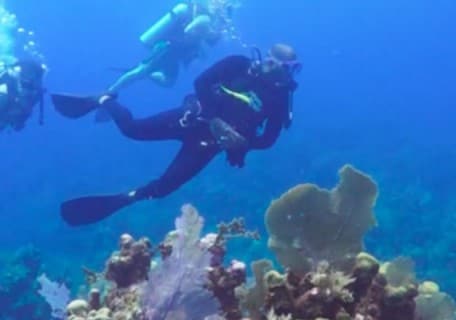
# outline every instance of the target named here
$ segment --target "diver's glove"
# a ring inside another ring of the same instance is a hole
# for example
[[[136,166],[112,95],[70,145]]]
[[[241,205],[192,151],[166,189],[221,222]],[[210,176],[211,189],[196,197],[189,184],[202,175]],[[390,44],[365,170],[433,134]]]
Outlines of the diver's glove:
[[[219,118],[213,118],[209,123],[210,130],[213,136],[220,148],[226,151],[227,159],[231,166],[238,167],[240,168],[244,166],[244,161],[245,155],[248,150],[248,143],[246,139],[240,134],[231,126],[227,123]]]
[[[247,149],[243,150],[226,150],[227,160],[231,166],[241,168],[244,166],[245,162],[245,156],[247,152]]]
[[[246,149],[248,144],[246,139],[240,134],[230,125],[221,119],[219,118],[215,118],[209,121],[209,127],[212,134],[218,145],[224,150],[230,151],[233,150],[242,150]]]

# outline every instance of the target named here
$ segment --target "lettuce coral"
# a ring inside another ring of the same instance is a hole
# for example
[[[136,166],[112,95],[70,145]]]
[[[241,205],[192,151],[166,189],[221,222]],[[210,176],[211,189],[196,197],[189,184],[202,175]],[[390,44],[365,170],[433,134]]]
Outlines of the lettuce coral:
[[[273,201],[266,212],[265,221],[269,235],[268,246],[276,255],[280,263],[285,267],[289,267],[298,272],[308,272],[320,261],[325,260],[333,264],[343,265],[346,260],[353,259],[363,248],[363,235],[376,224],[372,209],[375,204],[378,192],[376,183],[369,177],[346,164],[339,172],[340,180],[338,185],[330,191],[311,184],[305,184],[299,185],[289,190],[278,199]]]

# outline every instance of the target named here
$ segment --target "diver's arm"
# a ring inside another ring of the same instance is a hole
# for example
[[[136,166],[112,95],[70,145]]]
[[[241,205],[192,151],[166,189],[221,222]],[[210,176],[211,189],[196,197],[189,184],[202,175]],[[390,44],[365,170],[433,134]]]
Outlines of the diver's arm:
[[[282,127],[282,119],[278,118],[273,118],[267,120],[264,131],[263,131],[262,135],[255,137],[249,141],[249,149],[266,149],[272,146],[276,141],[280,134]]]
[[[244,56],[234,55],[223,59],[202,73],[194,82],[194,86],[196,94],[202,106],[208,108],[214,108],[216,101],[216,91],[221,84],[240,77],[244,77],[247,73],[250,66],[250,59]]]
[[[184,33],[188,35],[203,35],[208,33],[210,29],[211,18],[207,15],[197,15],[185,28]]]
[[[271,104],[272,106],[270,115],[267,118],[264,130],[262,134],[251,139],[249,146],[252,149],[266,149],[272,146],[276,141],[279,136],[281,131],[283,127],[288,127],[289,119],[290,115],[289,113],[291,108],[290,104],[292,103],[292,92],[288,91],[284,91],[278,92],[273,96],[279,98]]]

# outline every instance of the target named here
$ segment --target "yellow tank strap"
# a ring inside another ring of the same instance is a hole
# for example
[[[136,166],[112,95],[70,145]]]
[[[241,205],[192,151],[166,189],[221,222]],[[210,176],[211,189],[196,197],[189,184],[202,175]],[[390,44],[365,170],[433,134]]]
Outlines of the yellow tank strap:
[[[221,88],[225,93],[249,105],[253,104],[252,103],[252,99],[246,94],[240,93],[229,89],[222,85]]]

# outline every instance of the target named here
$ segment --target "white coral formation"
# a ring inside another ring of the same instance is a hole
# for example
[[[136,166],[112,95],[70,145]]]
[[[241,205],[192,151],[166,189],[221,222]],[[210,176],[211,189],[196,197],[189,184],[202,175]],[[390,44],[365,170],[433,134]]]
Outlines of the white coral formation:
[[[105,307],[98,310],[91,310],[88,315],[87,320],[111,320],[111,315],[110,317],[111,311],[107,308]]]
[[[341,182],[332,190],[322,189],[312,184],[302,184],[291,189],[276,200],[272,202],[266,213],[266,225],[269,235],[268,246],[276,255],[280,263],[285,267],[290,267],[293,271],[308,272],[319,261],[325,260],[330,261],[332,265],[341,266],[348,260],[353,259],[363,248],[363,236],[370,229],[376,225],[373,209],[377,196],[377,184],[369,177],[346,164],[339,172]]]
[[[82,299],[78,299],[70,302],[67,307],[66,310],[68,316],[68,320],[81,320],[86,319],[90,310],[88,302]]]
[[[340,271],[335,271],[331,270],[328,262],[324,261],[319,263],[316,272],[312,273],[310,277],[311,283],[323,294],[330,298],[337,299],[346,302],[353,302],[353,297],[350,291],[345,288],[356,280]]]
[[[272,309],[267,313],[266,318],[268,320],[292,320],[292,316],[291,314],[285,315],[277,315],[273,309]]]
[[[59,319],[63,319],[65,316],[65,310],[66,306],[70,300],[70,292],[68,288],[64,284],[51,281],[46,275],[47,274],[42,274],[37,280],[41,287],[37,292],[44,298],[51,308],[51,314],[54,318]]]

